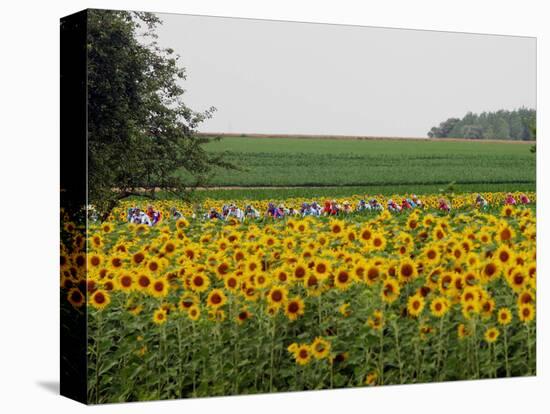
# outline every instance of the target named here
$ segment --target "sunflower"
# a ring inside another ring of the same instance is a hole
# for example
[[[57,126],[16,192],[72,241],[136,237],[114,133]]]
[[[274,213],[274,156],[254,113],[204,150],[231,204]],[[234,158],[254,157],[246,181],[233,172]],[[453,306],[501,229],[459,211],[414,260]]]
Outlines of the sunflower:
[[[428,262],[428,263],[433,264],[439,262],[441,256],[439,250],[435,244],[429,244],[423,251],[423,255]]]
[[[341,315],[345,317],[349,317],[351,315],[351,311],[349,310],[350,304],[348,303],[343,303],[343,304],[339,306],[338,311]]]
[[[155,310],[153,314],[153,318],[152,319],[155,324],[160,325],[164,324],[166,322],[167,318],[167,312],[164,308],[160,308],[156,310]]]
[[[460,298],[462,304],[464,305],[470,302],[477,302],[481,299],[480,290],[478,287],[472,286],[467,286],[463,291]]]
[[[514,211],[514,207],[511,205],[504,205],[501,211],[501,215],[504,217],[510,217],[513,215]]]
[[[275,307],[279,307],[283,305],[286,301],[288,297],[288,291],[285,287],[280,285],[276,285],[271,288],[268,293],[267,297],[269,305]]]
[[[86,264],[86,255],[83,253],[78,253],[73,256],[71,261],[72,261],[77,268],[83,268]]]
[[[103,223],[101,226],[101,230],[105,233],[109,233],[113,231],[113,228],[111,224],[107,223]]]
[[[307,295],[313,297],[317,297],[319,296],[328,289],[328,285],[322,283],[312,271],[304,280],[303,285],[307,291]]]
[[[467,254],[472,250],[473,245],[471,241],[467,239],[460,241],[460,246],[464,253]]]
[[[425,305],[425,301],[423,297],[418,294],[416,294],[408,298],[407,305],[407,311],[409,315],[413,317],[417,317],[421,314],[423,310]]]
[[[261,289],[265,288],[269,285],[271,281],[270,277],[266,274],[262,272],[259,273],[253,276],[253,284],[255,288]]]
[[[93,253],[88,256],[88,264],[89,268],[96,269],[100,267],[103,263],[104,259],[102,255],[95,253]]]
[[[378,375],[375,371],[368,373],[365,380],[365,385],[370,386],[375,386],[377,382],[378,378]]]
[[[292,278],[295,280],[302,281],[306,276],[308,270],[308,266],[306,262],[303,260],[298,260],[292,269]]]
[[[466,255],[464,251],[461,246],[454,246],[452,249],[451,254],[455,261],[455,263],[459,263],[458,264],[462,263],[465,258]]]
[[[108,306],[111,300],[109,295],[106,291],[98,289],[90,296],[89,297],[89,303],[95,308],[99,310],[101,310]]]
[[[295,297],[290,299],[289,299],[285,305],[285,315],[291,320],[296,320],[300,316],[304,314],[305,306],[303,300],[299,297]]]
[[[365,275],[363,280],[370,286],[374,285],[382,279],[382,270],[379,265],[378,266],[375,262],[371,261],[366,267],[365,271]],[[354,269],[354,270],[357,275],[356,269]]]
[[[334,284],[338,289],[343,290],[347,290],[351,285],[353,279],[349,271],[345,268],[341,268],[335,272],[334,279]]]
[[[302,345],[299,345],[294,354],[295,360],[297,364],[301,365],[305,365],[309,363],[311,359],[312,353],[311,347],[309,345],[305,344],[300,344]]]
[[[460,323],[457,328],[457,335],[460,340],[461,340],[469,336],[470,334],[470,332],[466,325],[462,323]]]
[[[375,310],[372,315],[368,317],[367,322],[369,326],[370,327],[375,330],[379,330],[383,328],[384,324],[383,313],[379,310]]]
[[[328,260],[320,259],[316,259],[313,266],[313,271],[318,279],[323,280],[327,279],[331,271],[331,264]]]
[[[120,269],[123,265],[123,257],[118,255],[114,255],[109,258],[109,264],[112,269]]]
[[[240,282],[239,278],[234,275],[230,275],[224,278],[224,284],[226,289],[230,291],[235,292],[240,288]]]
[[[127,245],[123,242],[120,242],[114,246],[113,249],[115,252],[122,253],[128,253],[128,249]]]
[[[151,283],[151,278],[148,274],[144,273],[140,273],[137,277],[137,284],[139,289],[143,291],[148,290]]]
[[[514,230],[513,230],[507,223],[500,226],[497,231],[497,240],[501,242],[509,242],[514,238],[515,234]]]
[[[189,226],[189,223],[185,218],[181,217],[176,221],[176,225],[177,229],[182,230]]]
[[[530,303],[526,303],[526,304],[521,305],[518,310],[518,314],[520,321],[524,323],[528,323],[532,321],[535,317],[535,310],[534,306]]]
[[[185,256],[186,257],[190,260],[195,260],[199,255],[200,251],[200,247],[198,245],[194,244],[190,244],[185,247],[183,252]]]
[[[334,220],[330,220],[329,224],[330,230],[333,236],[340,236],[343,234],[344,228],[345,225],[343,221],[332,219]]]
[[[435,221],[435,217],[431,214],[426,214],[423,219],[422,221],[422,225],[425,227],[431,227],[434,223]]]
[[[374,232],[373,228],[370,226],[365,226],[360,229],[359,234],[359,239],[364,243],[369,244],[372,239]]]
[[[497,261],[496,261],[492,259],[483,264],[480,271],[480,275],[482,279],[486,282],[489,282],[493,280],[499,276],[501,270],[499,266]]]
[[[295,342],[294,342],[287,347],[287,351],[293,354],[295,354],[299,347],[299,344]]]
[[[499,330],[495,327],[491,327],[486,330],[484,334],[484,338],[487,343],[494,343],[498,338],[500,334]]]
[[[257,290],[255,288],[251,287],[247,287],[243,284],[242,288],[241,289],[244,294],[245,298],[249,301],[254,302],[258,300],[259,298],[259,294]]]
[[[521,268],[515,268],[507,278],[510,286],[514,291],[518,293],[523,291],[526,287],[528,280],[528,274]]]
[[[504,326],[510,324],[512,320],[512,314],[510,310],[508,308],[504,307],[504,308],[499,309],[497,313],[497,320],[499,324]]]
[[[245,252],[241,249],[235,249],[235,251],[233,253],[233,257],[236,263],[237,262],[245,261],[247,256]]]
[[[248,272],[253,273],[254,273],[262,269],[262,265],[261,261],[256,258],[252,257],[245,261],[245,268]]]
[[[309,227],[309,223],[308,222],[304,220],[299,220],[301,221],[298,221],[293,225],[294,229],[301,233],[306,233]],[[289,226],[290,228],[291,224],[291,223],[287,223]]]
[[[479,267],[480,260],[478,255],[474,253],[470,253],[466,256],[465,261],[466,265],[471,269],[474,269]]]
[[[383,285],[381,292],[381,297],[384,302],[391,303],[395,301],[399,297],[400,293],[400,289],[399,284],[396,280],[392,278],[387,278],[389,279],[384,280]]]
[[[535,300],[535,296],[534,293],[529,290],[523,290],[518,296],[517,303],[519,308],[520,307],[525,304],[533,304]]]
[[[104,244],[103,239],[100,235],[96,234],[97,235],[92,235],[90,241],[93,247],[97,249],[101,248]]]
[[[381,251],[385,249],[386,245],[386,240],[383,234],[378,232],[375,232],[372,237],[372,241],[371,245],[374,250],[376,250]]]
[[[68,268],[70,263],[70,259],[66,253],[65,252],[61,252],[60,255],[60,266],[61,270],[67,269]]]
[[[417,268],[414,262],[410,259],[404,259],[399,263],[397,276],[400,282],[407,283],[411,281],[418,275]]]
[[[227,301],[227,297],[221,289],[212,289],[209,293],[207,299],[207,305],[210,307],[214,308],[218,308],[224,305]]]
[[[152,296],[159,298],[167,296],[169,289],[168,283],[164,277],[160,277],[153,279],[153,280],[149,287],[149,290]]]
[[[137,265],[139,265],[143,263],[145,259],[145,253],[142,251],[138,251],[132,255],[132,264]]]
[[[275,271],[275,278],[281,283],[287,283],[289,280],[290,276],[290,272],[288,269],[284,268],[280,268]]]
[[[201,312],[199,307],[198,304],[192,304],[187,310],[188,317],[193,321],[197,321],[200,317]]]
[[[316,337],[314,341],[312,343],[310,347],[314,357],[319,360],[325,358],[329,355],[331,346],[329,342],[321,337]]]
[[[215,271],[219,278],[224,278],[230,271],[230,266],[228,262],[224,260],[221,261],[221,262],[216,265],[216,267]]]
[[[487,231],[482,230],[478,233],[477,238],[482,244],[488,244],[492,242],[492,238],[491,234]]]
[[[495,307],[495,302],[492,298],[487,298],[480,303],[480,308],[482,317],[486,319],[490,317],[491,317],[493,311]]]
[[[208,311],[208,320],[215,322],[222,322],[226,319],[226,315],[225,311],[221,310],[212,309]]]
[[[85,300],[85,298],[80,289],[76,288],[72,288],[68,291],[67,295],[67,299],[71,304],[73,307],[78,308],[82,306]]]
[[[478,301],[471,301],[473,302],[462,303],[462,315],[463,315],[465,319],[469,320],[475,315],[479,313],[480,309],[480,305]]]
[[[136,304],[133,301],[129,300],[126,304],[126,308],[131,314],[135,316],[139,315],[142,311],[144,306]]]
[[[190,281],[190,287],[193,291],[198,293],[203,292],[207,290],[210,284],[210,281],[207,275],[199,273],[190,276],[189,283]]]
[[[449,301],[447,298],[443,297],[438,297],[434,299],[433,299],[430,305],[430,310],[432,314],[434,316],[439,318],[443,316],[449,311],[450,305]]]
[[[355,230],[353,229],[348,229],[345,233],[345,238],[349,243],[353,243],[356,239],[357,241],[357,235]]]
[[[180,298],[178,302],[178,305],[181,311],[188,311],[190,307],[194,305],[198,305],[200,301],[198,295],[191,293],[184,293]]]
[[[132,274],[130,273],[122,273],[118,275],[118,285],[121,290],[126,291],[130,291],[134,289],[134,278]]]
[[[431,288],[435,290],[435,289],[439,287],[440,282],[440,278],[443,271],[443,268],[438,266],[431,270],[430,271],[426,276],[426,284]]]
[[[408,219],[407,222],[407,227],[411,230],[415,230],[418,226],[419,224],[418,219],[418,215],[416,214],[411,214]]]
[[[351,271],[354,279],[360,281],[365,281],[367,262],[367,261],[362,258],[358,258],[360,259],[355,260]]]
[[[514,262],[515,258],[513,253],[510,248],[506,245],[503,244],[494,252],[493,257],[497,259],[502,267],[505,267],[509,265]]]
[[[238,324],[244,324],[246,321],[252,317],[252,314],[245,308],[244,308],[236,315],[235,319]]]
[[[441,226],[438,226],[433,229],[432,234],[433,239],[439,241],[444,239],[447,235],[446,233]]]

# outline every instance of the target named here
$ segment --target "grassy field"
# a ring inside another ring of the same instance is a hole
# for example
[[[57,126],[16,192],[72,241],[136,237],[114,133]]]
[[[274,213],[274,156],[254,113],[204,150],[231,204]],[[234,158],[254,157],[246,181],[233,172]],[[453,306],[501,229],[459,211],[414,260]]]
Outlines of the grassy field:
[[[235,190],[220,188],[212,191],[211,195],[224,197],[230,195],[234,197],[246,196],[263,197],[277,191],[289,196],[309,194],[335,196],[356,193],[434,192],[455,181],[457,191],[503,191],[514,190],[533,191],[535,187],[535,156],[530,151],[530,145],[490,142],[451,142],[410,140],[357,140],[227,137],[207,145],[208,150],[214,153],[226,152],[227,159],[240,167],[240,171],[218,171],[209,184],[214,187],[248,187]],[[314,189],[291,188],[269,189],[251,187],[301,187],[323,187]]]

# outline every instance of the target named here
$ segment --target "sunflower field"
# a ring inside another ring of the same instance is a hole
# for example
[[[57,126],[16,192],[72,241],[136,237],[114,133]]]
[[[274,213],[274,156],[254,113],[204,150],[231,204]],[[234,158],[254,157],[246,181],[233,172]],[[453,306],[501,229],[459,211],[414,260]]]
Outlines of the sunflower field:
[[[164,220],[152,227],[125,223],[125,204],[115,211],[107,222],[88,225],[87,232],[65,216],[61,250],[61,282],[62,306],[87,318],[88,401],[95,403],[243,394],[534,375],[536,370],[536,217],[534,206],[502,206],[503,193],[484,194],[491,206],[482,212],[472,207],[473,194],[454,197],[452,213],[443,213],[434,208],[437,195],[425,197],[425,208],[394,214],[383,212],[354,213],[337,217],[270,219],[242,222],[192,219]],[[174,205],[188,214],[193,208],[169,199],[156,204],[167,209]],[[231,201],[206,202],[207,206]],[[287,205],[301,200],[286,200]]]

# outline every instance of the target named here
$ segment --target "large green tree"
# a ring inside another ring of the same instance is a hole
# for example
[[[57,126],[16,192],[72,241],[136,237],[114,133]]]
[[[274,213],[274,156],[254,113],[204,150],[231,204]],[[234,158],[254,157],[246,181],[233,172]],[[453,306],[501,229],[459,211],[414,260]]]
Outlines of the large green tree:
[[[483,112],[479,114],[475,114],[471,112],[467,113],[462,119],[456,118],[450,118],[442,122],[437,126],[432,127],[428,134],[429,138],[455,138],[488,139],[535,140],[536,137],[530,127],[531,124],[535,122],[536,112],[534,109],[522,108],[513,111],[501,110],[494,112]]]
[[[181,82],[186,79],[186,73],[173,50],[160,47],[156,39],[155,29],[161,22],[155,15],[147,13],[99,10],[90,10],[88,16],[87,54],[88,58],[88,149],[89,201],[106,217],[119,200],[135,195],[153,198],[158,190],[172,192],[185,198],[195,186],[205,183],[216,166],[230,168],[230,164],[223,161],[223,155],[212,156],[203,147],[209,140],[195,134],[197,126],[212,115],[214,107],[202,112],[197,112],[189,108],[182,100],[184,93]]]

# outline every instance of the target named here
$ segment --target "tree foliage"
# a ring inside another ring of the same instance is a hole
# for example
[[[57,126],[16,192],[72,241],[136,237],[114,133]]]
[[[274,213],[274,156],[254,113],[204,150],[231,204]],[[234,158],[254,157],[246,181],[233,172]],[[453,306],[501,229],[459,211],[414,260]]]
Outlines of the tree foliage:
[[[494,112],[484,112],[480,114],[468,113],[461,119],[457,118],[450,118],[442,122],[437,126],[432,127],[428,134],[429,138],[459,138],[482,139],[526,140],[536,140],[536,133],[532,126],[535,122],[536,112],[534,109],[521,108],[513,111],[501,110]]]
[[[198,125],[213,115],[214,107],[202,112],[197,112],[188,107],[183,101],[184,90],[179,83],[187,78],[185,70],[179,63],[180,57],[170,49],[160,47],[156,40],[155,28],[162,22],[155,15],[148,13],[99,10],[90,10],[88,17],[88,162],[90,203],[103,213],[107,213],[122,199],[132,195],[142,195],[153,198],[159,189],[175,193],[184,197],[196,186],[206,182],[216,166],[231,168],[223,159],[224,154],[210,155],[202,146],[210,140],[195,134]],[[183,171],[193,178],[193,184],[187,186],[176,171]]]

